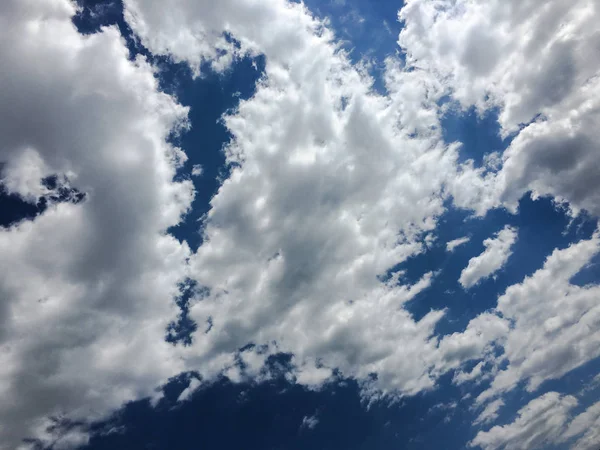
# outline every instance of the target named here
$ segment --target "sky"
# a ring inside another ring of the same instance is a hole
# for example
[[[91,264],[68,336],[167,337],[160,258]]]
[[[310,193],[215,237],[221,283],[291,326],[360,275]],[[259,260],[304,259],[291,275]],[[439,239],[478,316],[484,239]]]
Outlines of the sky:
[[[347,449],[600,450],[600,25],[600,9],[595,0],[305,0],[3,0],[0,7],[0,449]]]

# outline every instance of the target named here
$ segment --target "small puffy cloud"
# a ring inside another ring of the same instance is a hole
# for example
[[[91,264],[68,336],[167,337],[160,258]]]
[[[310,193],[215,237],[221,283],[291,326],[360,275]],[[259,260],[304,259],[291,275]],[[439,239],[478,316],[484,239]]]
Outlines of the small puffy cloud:
[[[475,366],[470,372],[465,372],[461,370],[456,371],[453,377],[453,384],[459,385],[469,381],[476,380],[480,380],[486,376],[483,370],[486,364],[483,360],[477,364]]]
[[[296,375],[296,382],[304,385],[308,387],[312,387],[317,388],[323,385],[324,382],[331,378],[332,374],[332,370],[324,367],[315,367],[315,365],[310,363],[306,363],[301,365],[299,370]]]
[[[177,402],[182,402],[190,399],[193,393],[200,387],[202,383],[199,379],[195,377],[191,379],[187,388],[183,390],[177,399]]]
[[[487,431],[480,431],[469,444],[470,447],[479,447],[484,450],[510,449],[531,450],[541,449],[550,444],[557,442],[560,438],[569,419],[571,410],[578,404],[577,399],[572,396],[562,396],[555,392],[550,392],[533,400],[518,411],[516,420],[508,425],[495,426]]]
[[[440,403],[433,406],[429,409],[428,414],[432,414],[436,412],[441,412],[444,416],[443,420],[445,424],[452,420],[452,419],[459,402],[453,401],[446,403]]]
[[[517,230],[507,225],[504,229],[497,233],[495,237],[484,240],[485,251],[479,255],[470,259],[466,268],[462,271],[458,282],[466,289],[471,288],[482,280],[492,275],[503,267],[512,253],[512,247],[517,238]]]
[[[192,176],[197,177],[202,176],[204,172],[203,166],[199,164],[195,164],[192,168],[192,173],[191,171]]]
[[[430,408],[430,411],[442,410],[443,411],[450,410],[454,410],[458,406],[458,402],[450,402],[448,403],[441,403],[437,404]]]
[[[496,346],[502,345],[510,329],[508,320],[492,312],[485,312],[471,320],[464,331],[452,333],[443,337],[439,343],[439,360],[436,365],[437,369],[442,372],[460,367],[465,361],[477,359],[484,357],[489,357]],[[466,379],[475,379],[475,375],[481,373],[481,367],[476,366],[471,374],[462,375]],[[459,370],[457,377],[461,378]]]
[[[495,421],[499,415],[498,412],[501,407],[504,406],[504,402],[501,398],[488,403],[485,407],[475,420],[474,423],[475,425],[480,424],[484,424]]]
[[[463,238],[458,238],[451,241],[447,242],[446,247],[446,251],[451,252],[453,252],[456,248],[469,242],[471,238],[467,237],[461,237]]]
[[[309,416],[304,416],[301,425],[300,429],[307,429],[311,430],[315,428],[319,422],[319,420],[316,414],[315,415]]]

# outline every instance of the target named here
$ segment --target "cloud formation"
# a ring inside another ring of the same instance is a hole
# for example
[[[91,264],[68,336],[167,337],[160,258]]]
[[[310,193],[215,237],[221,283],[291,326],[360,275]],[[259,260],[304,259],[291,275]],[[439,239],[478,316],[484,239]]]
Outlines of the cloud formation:
[[[316,415],[308,416],[304,416],[301,425],[300,429],[307,429],[311,430],[315,428],[319,422],[317,415],[315,414]]]
[[[199,177],[203,175],[204,171],[203,167],[199,164],[195,164],[192,168],[192,170],[191,175],[195,177]]]
[[[33,436],[55,438],[45,430],[52,423],[48,416],[87,419],[99,417],[131,399],[151,395],[163,381],[183,368],[172,346],[164,341],[165,327],[178,311],[172,299],[178,292],[178,284],[185,276],[189,248],[164,232],[178,221],[193,200],[192,183],[172,181],[176,169],[186,155],[165,142],[168,135],[186,125],[187,110],[158,89],[153,68],[141,57],[132,62],[116,27],[85,37],[79,34],[71,22],[75,7],[66,0],[7,0],[0,3],[0,58],[4,64],[0,81],[0,157],[3,162],[2,177],[4,187],[33,203],[50,188],[41,179],[52,176],[85,194],[85,199],[76,203],[68,201],[51,204],[40,216],[0,229],[0,435],[0,448],[15,449],[23,437]],[[85,432],[74,432],[56,441],[56,448],[66,448],[84,440]]]
[[[495,426],[487,431],[480,431],[469,445],[473,447],[479,447],[484,450],[507,449],[513,449],[532,450],[545,448],[549,445],[568,443],[571,450],[594,450],[598,447],[600,420],[600,402],[591,405],[584,411],[573,417],[572,412],[574,408],[578,406],[578,401],[575,397],[554,392],[549,392],[532,400],[517,413],[517,418],[511,423],[500,426]]]
[[[165,232],[189,209],[194,195],[191,181],[173,181],[186,154],[168,143],[168,136],[187,127],[187,109],[159,90],[154,68],[140,56],[131,61],[116,27],[83,37],[72,25],[75,6],[67,0],[7,0],[0,3],[0,56],[5,65],[0,83],[0,145],[3,187],[32,203],[52,190],[43,180],[50,176],[86,195],[82,201],[56,202],[38,217],[0,230],[0,424],[0,445],[14,449],[25,435],[51,440],[49,416],[98,419],[128,400],[149,396],[171,376],[192,369],[209,381],[222,372],[233,380],[269,378],[263,366],[270,353],[293,352],[294,380],[313,389],[332,379],[333,369],[362,382],[366,395],[409,395],[435,388],[439,376],[453,370],[455,384],[493,380],[476,401],[484,406],[477,423],[495,421],[505,393],[525,381],[530,392],[600,355],[598,285],[576,286],[570,280],[599,252],[599,235],[553,252],[539,271],[505,290],[496,307],[473,318],[464,330],[437,337],[436,326],[446,311],[433,310],[417,321],[404,305],[426,291],[436,275],[430,271],[411,284],[391,268],[424,251],[435,238],[437,222],[449,201],[483,215],[491,208],[505,206],[514,211],[518,199],[528,191],[567,202],[574,214],[581,208],[600,214],[598,158],[600,83],[596,4],[590,0],[545,2],[492,0],[488,2],[408,0],[399,14],[405,25],[398,42],[408,57],[386,59],[385,95],[375,93],[365,64],[352,64],[326,22],[313,17],[304,5],[280,0],[124,1],[125,19],[149,51],[188,63],[200,75],[202,62],[223,71],[241,54],[266,56],[266,69],[254,96],[223,117],[232,139],[224,150],[231,172],[212,200],[203,227],[203,243],[196,254]],[[502,135],[515,137],[498,164],[475,168],[472,162],[459,163],[460,144],[444,144],[439,122],[447,99],[481,111],[498,110]],[[513,423],[478,433],[472,444],[487,448],[530,448],[556,441],[577,401],[572,397],[548,392],[528,404]],[[484,242],[485,252],[471,259],[458,280],[466,290],[505,266],[518,231],[508,226]],[[165,330],[178,311],[173,301],[186,278],[198,282],[188,314],[200,326],[189,346],[165,343]],[[594,405],[564,429],[582,450],[597,437],[583,429],[599,419]],[[77,428],[55,441],[56,448],[70,448],[87,441],[85,430]],[[186,400],[200,384],[195,378],[180,399]],[[463,238],[446,243],[448,252],[469,240]],[[461,367],[472,359],[478,362],[468,374]]]
[[[473,423],[476,425],[480,424],[484,424],[495,421],[498,417],[499,413],[498,414],[499,409],[505,405],[503,399],[497,399],[489,403],[488,403],[478,416]]]
[[[597,402],[575,417],[568,426],[561,440],[566,441],[576,438],[571,450],[593,450],[597,448],[600,441],[600,402]]]
[[[480,112],[498,109],[501,134],[516,136],[502,157],[502,167],[496,175],[479,181],[479,189],[457,195],[455,200],[479,210],[502,204],[514,208],[522,195],[531,190],[538,195],[550,195],[568,202],[573,209],[585,208],[595,214],[600,213],[600,200],[597,182],[599,174],[600,87],[600,54],[597,50],[600,40],[597,27],[598,3],[592,0],[539,2],[535,0],[496,0],[481,2],[462,0],[408,0],[398,15],[405,24],[398,41],[407,54],[408,63],[426,72],[435,74],[452,98],[465,108],[473,106]]]
[[[451,241],[447,242],[446,246],[446,250],[449,252],[453,252],[456,248],[469,242],[471,238],[467,237],[461,237],[463,238],[458,238]]]
[[[295,355],[298,383],[319,384],[336,368],[346,375],[366,379],[370,373],[378,373],[378,386],[389,392],[414,393],[434,386],[432,367],[443,366],[445,371],[462,361],[458,358],[442,363],[433,328],[444,312],[435,310],[416,322],[402,305],[430,285],[432,274],[427,273],[414,286],[404,284],[397,274],[384,284],[380,279],[389,268],[424,250],[423,238],[436,227],[436,218],[443,212],[444,180],[456,171],[456,148],[443,146],[435,107],[440,92],[425,76],[402,70],[390,60],[386,80],[389,98],[371,92],[371,78],[351,64],[323,23],[310,15],[302,5],[278,1],[256,2],[239,0],[235,4],[242,14],[216,18],[222,7],[202,2],[179,2],[170,14],[187,18],[183,30],[172,28],[164,14],[158,15],[151,2],[126,2],[132,26],[155,53],[169,51],[195,65],[199,62],[176,43],[180,36],[208,36],[228,31],[248,49],[266,54],[265,76],[252,99],[242,101],[236,111],[224,120],[233,138],[225,153],[233,171],[214,197],[204,226],[204,242],[192,260],[192,276],[210,292],[192,305],[189,314],[198,324],[211,323],[210,333],[196,336],[188,352],[190,364],[198,368],[251,342],[260,345],[274,343],[268,351],[289,351]],[[257,24],[267,20],[276,24],[266,32]]]
[[[504,229],[498,232],[495,237],[486,239],[483,243],[485,247],[484,252],[477,256],[470,259],[466,268],[462,271],[458,282],[466,289],[473,287],[482,280],[491,276],[504,266],[512,253],[512,248],[517,238],[517,230],[507,225]]]
[[[600,356],[600,306],[597,301],[600,290],[599,285],[579,286],[571,283],[572,277],[585,267],[600,250],[600,239],[597,233],[591,239],[578,242],[565,249],[554,251],[547,259],[543,267],[519,284],[508,287],[506,291],[498,300],[496,311],[512,324],[506,338],[503,354],[498,357],[500,361],[505,361],[509,364],[496,375],[490,387],[479,396],[480,401],[512,389],[521,381],[527,381],[526,390],[535,391],[546,380],[557,379],[577,367]]]
[[[518,411],[516,420],[508,425],[496,426],[487,431],[480,431],[468,445],[472,447],[480,447],[485,450],[508,449],[516,449],[531,450],[540,449],[549,444],[559,441],[564,430],[564,425],[568,423],[570,411],[578,404],[577,399],[572,396],[562,396],[554,391],[533,400]]]

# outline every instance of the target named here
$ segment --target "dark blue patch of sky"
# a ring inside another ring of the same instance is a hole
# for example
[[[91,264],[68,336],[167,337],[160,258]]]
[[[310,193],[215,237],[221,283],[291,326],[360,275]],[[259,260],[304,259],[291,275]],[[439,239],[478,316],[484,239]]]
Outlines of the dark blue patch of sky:
[[[496,301],[509,285],[522,282],[524,278],[542,267],[545,260],[556,248],[565,248],[574,242],[590,238],[596,228],[596,221],[584,214],[572,222],[566,211],[547,198],[533,199],[528,194],[520,200],[518,213],[514,215],[503,209],[492,210],[483,218],[473,217],[470,212],[450,207],[440,218],[436,233],[437,241],[422,253],[397,266],[393,269],[406,271],[401,281],[414,283],[429,271],[437,272],[430,287],[419,294],[406,306],[418,320],[432,309],[449,308],[445,317],[439,324],[437,331],[444,334],[464,329],[470,320],[479,314],[496,306]],[[467,266],[470,259],[484,251],[483,241],[501,230],[506,224],[518,228],[518,237],[506,265],[493,276],[466,290],[458,283],[461,271]],[[466,236],[470,238],[469,242],[458,247],[452,252],[446,252],[446,242]],[[594,279],[590,269],[584,279],[589,282]]]

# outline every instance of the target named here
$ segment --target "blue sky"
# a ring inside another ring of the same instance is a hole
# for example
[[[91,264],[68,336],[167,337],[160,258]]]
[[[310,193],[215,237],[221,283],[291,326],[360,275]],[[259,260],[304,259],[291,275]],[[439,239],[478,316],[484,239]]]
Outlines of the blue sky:
[[[301,3],[285,0],[168,1],[148,0],[43,0],[27,3],[11,0],[0,11],[0,54],[8,67],[0,82],[0,299],[0,394],[7,397],[0,418],[0,449],[182,449],[211,448],[302,449],[549,449],[597,450],[600,446],[600,238],[598,233],[600,112],[596,9],[593,1],[518,2],[311,0]]]

